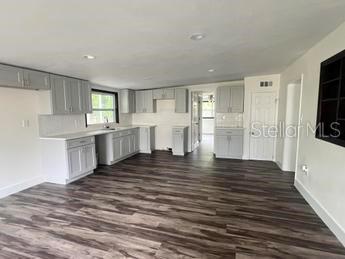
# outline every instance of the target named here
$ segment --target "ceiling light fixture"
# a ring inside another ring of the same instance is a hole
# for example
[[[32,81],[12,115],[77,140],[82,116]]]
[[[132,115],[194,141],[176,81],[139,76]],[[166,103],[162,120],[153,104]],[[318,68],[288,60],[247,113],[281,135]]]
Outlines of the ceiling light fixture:
[[[193,40],[198,41],[196,40],[201,40],[206,37],[205,36],[205,35],[201,33],[195,33],[191,35],[190,39]]]
[[[211,73],[215,71],[215,69],[209,69],[209,70],[207,71]]]
[[[93,60],[91,59],[95,59],[95,56],[91,55],[84,55],[83,57],[86,59]]]

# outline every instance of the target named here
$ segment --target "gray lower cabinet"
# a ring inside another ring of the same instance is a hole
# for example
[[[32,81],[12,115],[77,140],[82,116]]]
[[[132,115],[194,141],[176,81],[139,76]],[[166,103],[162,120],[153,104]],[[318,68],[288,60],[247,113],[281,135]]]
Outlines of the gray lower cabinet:
[[[188,89],[182,88],[176,88],[175,91],[175,113],[188,113]]]
[[[188,145],[188,128],[187,126],[185,127],[173,127],[172,132],[172,151],[173,155],[176,155],[183,156],[187,153]]]
[[[124,89],[120,91],[120,113],[134,113],[136,108],[136,104],[135,93],[133,90],[125,89]]]
[[[140,153],[148,153],[150,154],[155,148],[155,126],[141,126],[139,130],[140,140],[139,147]]]
[[[50,182],[60,184],[66,184],[72,182],[93,172],[97,165],[96,160],[95,138],[93,136],[83,138],[64,141],[66,140],[46,139],[42,140],[43,170],[47,177],[47,181]]]
[[[175,97],[175,89],[173,88],[163,88],[159,89],[154,89],[153,92],[153,99],[158,99],[156,100],[162,99],[160,100],[174,99]]]
[[[135,95],[136,105],[136,113],[152,113],[156,112],[156,103],[153,98],[153,90],[145,90],[141,91],[136,91]]]
[[[242,86],[222,86],[217,88],[216,97],[216,112],[221,113],[242,113],[243,111],[244,95],[244,87]]]
[[[214,148],[215,156],[218,158],[227,158],[242,159],[243,153],[243,129],[233,128],[216,128],[215,133]]]
[[[138,144],[140,140],[139,137],[139,128],[134,128],[130,129],[127,129],[115,132],[102,135],[96,136],[96,143],[98,154],[99,162],[100,164],[111,165],[115,163],[133,155],[139,152],[139,146]]]

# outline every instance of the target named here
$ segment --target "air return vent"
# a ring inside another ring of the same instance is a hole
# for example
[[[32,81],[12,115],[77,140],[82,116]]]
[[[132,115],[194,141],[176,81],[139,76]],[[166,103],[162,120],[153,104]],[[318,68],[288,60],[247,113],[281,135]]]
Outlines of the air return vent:
[[[272,87],[273,86],[273,82],[271,81],[261,81],[260,83],[260,87]]]

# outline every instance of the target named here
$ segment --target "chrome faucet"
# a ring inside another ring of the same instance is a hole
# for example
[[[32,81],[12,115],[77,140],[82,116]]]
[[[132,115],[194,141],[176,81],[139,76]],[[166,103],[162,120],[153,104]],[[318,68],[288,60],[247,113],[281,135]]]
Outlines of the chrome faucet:
[[[105,123],[103,127],[107,129],[111,126],[108,125],[109,122],[108,117],[105,116],[104,119],[104,123]]]

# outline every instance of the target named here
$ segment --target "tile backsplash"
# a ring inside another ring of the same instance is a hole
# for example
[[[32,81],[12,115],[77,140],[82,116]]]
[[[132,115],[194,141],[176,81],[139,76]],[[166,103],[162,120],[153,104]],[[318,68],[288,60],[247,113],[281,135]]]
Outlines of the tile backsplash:
[[[78,115],[38,115],[39,127],[39,136],[47,136],[63,134],[83,131],[90,130],[96,130],[104,127],[101,125],[91,125],[86,128],[85,116],[84,114]],[[132,123],[132,114],[120,114],[120,123],[118,124],[114,123],[110,123],[109,126],[113,127],[118,126],[126,126]]]
[[[215,117],[216,127],[243,127],[243,113],[216,113],[216,119]]]
[[[40,136],[44,136],[55,135],[74,132],[86,130],[85,121],[85,115],[39,115],[39,132]]]

